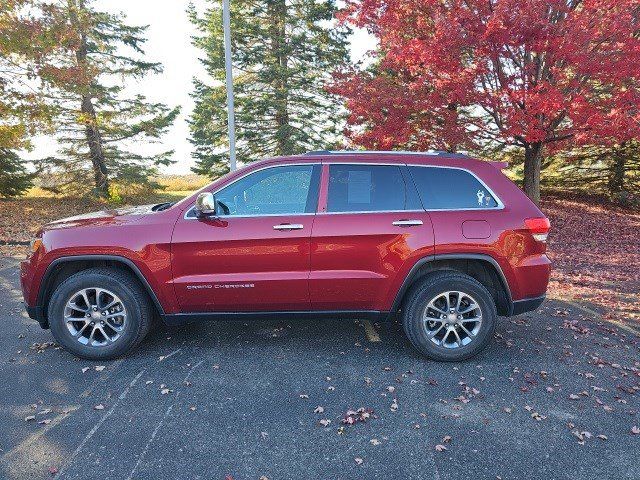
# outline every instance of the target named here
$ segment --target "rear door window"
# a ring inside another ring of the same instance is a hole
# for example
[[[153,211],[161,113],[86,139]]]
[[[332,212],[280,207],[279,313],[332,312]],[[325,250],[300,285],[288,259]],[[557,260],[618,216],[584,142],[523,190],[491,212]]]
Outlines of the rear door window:
[[[391,211],[402,211],[412,207],[407,200],[407,190],[400,166],[343,164],[334,164],[329,167],[328,203],[327,212],[368,212]]]
[[[409,167],[410,173],[415,183],[425,209],[430,210],[490,209],[499,207],[499,203],[485,185],[469,172],[461,169],[437,167],[415,167]]]

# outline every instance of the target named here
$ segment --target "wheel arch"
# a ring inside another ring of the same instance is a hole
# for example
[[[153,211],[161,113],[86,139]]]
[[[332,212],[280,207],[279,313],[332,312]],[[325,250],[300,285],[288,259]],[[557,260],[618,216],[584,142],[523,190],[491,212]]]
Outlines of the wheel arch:
[[[65,280],[75,273],[94,267],[108,267],[117,268],[126,271],[139,281],[152,301],[156,311],[160,316],[164,316],[164,310],[156,294],[147,279],[135,263],[128,258],[116,255],[81,255],[77,256],[66,256],[55,259],[47,268],[40,284],[37,300],[37,304],[41,309],[42,319],[38,320],[45,329],[48,325],[47,312],[48,304],[55,289]]]
[[[418,260],[408,273],[396,295],[390,312],[398,312],[402,307],[404,299],[412,286],[422,278],[434,272],[448,270],[461,272],[474,278],[484,285],[490,292],[495,301],[498,315],[509,316],[513,313],[513,302],[509,286],[503,271],[497,261],[489,255],[483,254],[440,254],[429,256]]]

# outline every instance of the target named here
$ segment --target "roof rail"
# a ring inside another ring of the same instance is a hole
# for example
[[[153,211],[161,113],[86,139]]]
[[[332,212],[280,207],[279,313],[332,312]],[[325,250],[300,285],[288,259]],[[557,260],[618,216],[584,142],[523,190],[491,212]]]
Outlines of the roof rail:
[[[400,151],[383,151],[347,150],[338,151],[326,150],[319,150],[317,151],[311,151],[306,153],[305,155],[346,155],[369,154],[407,155],[422,155],[443,156],[465,158],[469,156],[462,153],[454,153],[436,150],[422,152]]]
[[[305,153],[305,155],[325,155],[332,154],[333,152],[329,150],[318,150],[314,151],[310,151]]]

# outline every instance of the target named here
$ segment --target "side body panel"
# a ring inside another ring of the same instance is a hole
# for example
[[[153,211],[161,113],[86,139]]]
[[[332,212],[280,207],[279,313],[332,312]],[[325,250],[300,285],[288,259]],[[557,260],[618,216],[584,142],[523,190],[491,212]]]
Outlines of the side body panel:
[[[311,245],[311,268],[309,280],[311,306],[312,310],[351,310],[388,311],[395,295],[410,267],[421,258],[432,255],[434,242],[433,231],[429,214],[422,209],[407,211],[355,213],[327,213],[328,197],[329,169],[333,159],[327,158],[324,165],[320,192],[319,211],[314,224]],[[415,221],[419,225],[403,226],[393,224],[400,221]],[[366,163],[385,165],[384,160],[372,161]],[[354,159],[348,159],[341,163],[361,163]],[[413,189],[413,184],[408,184],[406,189]]]
[[[217,219],[179,219],[173,235],[172,256],[175,291],[182,312],[234,312],[268,310],[309,310],[309,297],[308,280],[310,252],[310,238],[314,215],[296,215],[253,217],[221,217]],[[304,226],[299,230],[276,230],[272,227],[283,223],[299,224]]]
[[[433,254],[433,232],[429,215],[423,212],[410,212],[351,214],[318,214],[313,231],[310,282],[311,307],[315,310],[343,309],[384,311],[389,309],[392,299],[400,285],[403,272],[407,272],[418,259]],[[421,226],[406,227],[394,226],[393,221],[415,219],[423,222]]]

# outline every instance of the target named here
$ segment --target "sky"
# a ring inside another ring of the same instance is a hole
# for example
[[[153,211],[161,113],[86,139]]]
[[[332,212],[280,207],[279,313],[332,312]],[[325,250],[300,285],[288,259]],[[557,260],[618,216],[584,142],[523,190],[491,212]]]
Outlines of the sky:
[[[136,83],[128,86],[128,91],[144,93],[150,100],[162,102],[171,107],[178,105],[182,106],[182,113],[163,139],[162,146],[142,146],[142,152],[174,149],[174,164],[164,169],[164,173],[181,174],[188,173],[193,163],[191,156],[191,146],[187,139],[189,135],[188,125],[186,121],[193,108],[193,102],[189,95],[192,89],[192,80],[194,76],[207,78],[198,60],[201,52],[191,45],[190,38],[195,32],[187,17],[186,10],[189,0],[96,0],[96,8],[110,11],[126,13],[128,24],[139,25],[149,25],[146,47],[146,54],[149,59],[163,64],[165,70],[162,74],[148,76]],[[352,60],[357,61],[363,58],[366,52],[375,47],[375,40],[364,31],[355,31],[350,40],[350,48]],[[56,145],[52,138],[42,137],[35,140],[35,148],[27,157],[33,159],[46,157],[55,153]],[[191,0],[199,10],[204,10],[208,2],[204,0]]]

